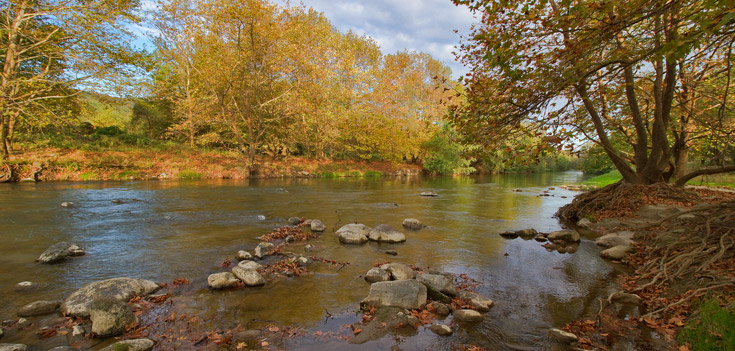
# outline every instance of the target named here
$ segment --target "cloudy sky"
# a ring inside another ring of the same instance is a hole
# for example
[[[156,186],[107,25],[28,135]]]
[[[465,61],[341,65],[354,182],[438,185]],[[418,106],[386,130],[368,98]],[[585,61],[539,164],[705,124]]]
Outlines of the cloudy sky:
[[[459,34],[455,34],[453,30],[458,30],[460,34],[469,32],[470,25],[475,21],[467,7],[455,7],[450,0],[301,0],[302,4],[323,13],[339,30],[346,31],[350,29],[359,34],[364,34],[374,39],[380,46],[384,54],[389,54],[406,49],[429,53],[437,59],[446,63],[451,68],[455,79],[468,71],[454,59],[452,52],[459,43]],[[291,4],[298,4],[298,0],[294,0]]]

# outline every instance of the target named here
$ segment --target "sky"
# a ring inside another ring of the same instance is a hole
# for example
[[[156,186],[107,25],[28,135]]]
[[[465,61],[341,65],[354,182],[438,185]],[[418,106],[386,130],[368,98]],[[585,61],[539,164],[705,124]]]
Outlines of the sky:
[[[384,54],[392,54],[405,49],[423,52],[430,54],[450,67],[455,79],[469,71],[456,61],[452,52],[459,43],[460,34],[468,34],[471,24],[476,20],[466,7],[458,7],[452,4],[451,0],[300,0],[301,4],[323,13],[340,31],[345,32],[351,29],[354,33],[368,35],[379,44]],[[292,4],[299,4],[293,0]],[[456,29],[460,33],[453,33]],[[277,2],[283,4],[283,0]]]

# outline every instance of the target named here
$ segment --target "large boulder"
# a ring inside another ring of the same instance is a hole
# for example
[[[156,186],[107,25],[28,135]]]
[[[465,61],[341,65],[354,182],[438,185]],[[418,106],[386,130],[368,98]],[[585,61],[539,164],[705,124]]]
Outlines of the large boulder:
[[[580,236],[578,232],[573,230],[563,230],[559,231],[550,232],[547,238],[550,242],[562,240],[568,243],[580,242]]]
[[[155,341],[145,338],[138,339],[126,340],[118,341],[100,350],[101,351],[117,351],[121,350],[132,351],[147,351],[152,349],[155,344]]]
[[[411,218],[408,218],[403,220],[402,225],[404,228],[412,230],[420,230],[427,226],[423,225],[418,219]]]
[[[595,240],[595,244],[602,247],[612,247],[620,245],[625,245],[632,246],[634,243],[632,239],[634,234],[633,232],[627,231],[622,231],[624,232],[619,232],[607,234],[602,236]]]
[[[56,311],[60,306],[60,302],[56,301],[42,301],[36,301],[32,303],[26,305],[20,308],[17,314],[20,317],[27,317],[43,315],[52,313]]]
[[[472,323],[481,322],[484,318],[482,314],[474,310],[468,309],[462,309],[454,311],[453,315],[455,320],[461,323]]]
[[[391,277],[390,273],[385,270],[376,267],[371,269],[365,274],[364,278],[368,283],[372,283],[386,281],[390,281]]]
[[[216,273],[209,275],[207,280],[210,288],[217,289],[224,289],[234,287],[239,281],[232,272],[221,272],[220,273]]]
[[[61,310],[66,316],[85,317],[89,317],[89,307],[93,300],[102,297],[111,297],[121,301],[126,302],[135,296],[146,296],[158,290],[159,286],[152,281],[148,280],[132,278],[114,278],[105,280],[94,282],[87,285],[71,294],[62,304]]]
[[[255,270],[251,269],[245,269],[239,266],[233,268],[232,272],[236,278],[240,280],[247,286],[263,286],[266,282],[262,275]]]
[[[403,280],[399,281],[393,281],[377,282],[371,285],[369,295],[361,302],[365,304],[379,307],[382,306],[390,306],[408,309],[416,309],[421,307],[426,303],[427,297],[427,290],[425,286],[415,280]]]
[[[623,259],[628,252],[632,251],[632,247],[627,245],[619,245],[612,247],[602,251],[600,254],[600,256],[607,259],[618,260]]]
[[[453,283],[453,279],[451,276],[440,274],[419,274],[415,277],[417,281],[425,285],[429,288],[440,292],[446,295],[451,296],[456,296],[457,292],[454,287]]]
[[[72,243],[65,242],[61,242],[56,244],[52,245],[46,250],[42,253],[36,261],[42,263],[49,264],[58,262],[63,260],[68,257],[76,256],[80,256],[85,254],[84,250],[78,246]]]
[[[405,264],[401,263],[386,263],[388,264],[381,265],[380,268],[388,272],[391,276],[393,280],[405,280],[414,279],[417,273],[409,266]]]
[[[111,336],[123,334],[127,325],[137,323],[137,318],[134,314],[131,308],[127,303],[111,297],[101,297],[94,300],[90,305],[89,310],[92,323],[92,332],[99,336]]]
[[[275,247],[275,245],[271,243],[267,242],[260,242],[254,250],[254,254],[258,259],[262,259],[263,257],[267,256],[269,251]]]
[[[371,228],[363,224],[347,224],[337,230],[335,234],[338,236],[340,243],[347,244],[359,245],[364,244],[369,241],[367,237],[371,230]]]
[[[368,236],[368,240],[388,243],[400,243],[406,241],[406,237],[404,234],[385,224],[380,224],[369,232]]]
[[[25,351],[27,350],[27,346],[23,344],[14,344],[0,343],[0,351]]]
[[[310,224],[310,227],[311,231],[316,232],[322,232],[326,230],[326,228],[322,221],[318,219],[313,219]]]

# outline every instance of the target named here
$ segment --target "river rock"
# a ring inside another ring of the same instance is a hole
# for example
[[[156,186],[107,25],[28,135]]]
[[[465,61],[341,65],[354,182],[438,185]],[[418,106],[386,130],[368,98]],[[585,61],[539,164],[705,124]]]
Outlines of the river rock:
[[[239,261],[250,260],[252,260],[253,257],[251,253],[247,251],[243,250],[239,250],[236,255],[236,259]]]
[[[595,244],[602,247],[612,247],[620,245],[625,245],[632,246],[634,242],[633,242],[632,238],[635,233],[628,231],[622,231],[624,232],[619,232],[607,234],[602,236],[595,240]]]
[[[538,233],[536,230],[531,228],[532,229],[524,229],[516,231],[516,234],[522,238],[523,239],[528,240],[534,238]]]
[[[210,288],[217,289],[223,289],[232,287],[236,285],[239,281],[232,272],[221,272],[220,273],[216,273],[209,275],[207,280]]]
[[[92,332],[99,336],[112,336],[122,334],[125,330],[126,326],[137,322],[137,318],[128,304],[124,302],[111,297],[101,297],[96,299],[91,303],[89,308],[90,318],[92,322]]]
[[[435,197],[440,195],[438,193],[429,191],[424,191],[426,192],[421,192],[420,195],[422,196],[431,197]]]
[[[16,329],[21,330],[25,329],[31,326],[32,324],[30,321],[25,318],[19,318],[17,322],[15,324]]]
[[[580,236],[578,232],[573,230],[562,230],[560,231],[555,231],[548,234],[547,239],[551,241],[557,241],[562,240],[568,243],[576,242],[580,242]]]
[[[646,205],[641,207],[636,213],[640,218],[652,220],[660,220],[679,213],[684,211],[677,207],[669,206],[661,204],[656,205]]]
[[[431,288],[444,294],[450,296],[456,296],[457,292],[453,285],[453,277],[441,274],[431,274],[425,273],[423,274],[419,274],[416,276],[416,280],[421,283],[427,286],[427,288]]]
[[[54,347],[46,351],[78,351],[78,349],[70,347],[71,346],[56,346],[58,347]]]
[[[265,285],[266,282],[262,275],[255,270],[251,269],[245,269],[239,266],[233,268],[232,272],[236,278],[242,281],[245,285],[250,287],[255,286],[260,286]]]
[[[401,263],[388,263],[379,267],[384,270],[390,273],[393,280],[405,280],[414,279],[417,273],[409,266],[405,264]]]
[[[86,334],[86,330],[80,325],[74,325],[72,329],[72,336],[84,335]]]
[[[420,230],[427,226],[421,223],[418,219],[411,218],[407,218],[403,220],[402,225],[404,228],[412,230]]]
[[[390,273],[383,269],[375,267],[371,269],[365,274],[364,279],[371,284],[377,282],[387,281],[391,279]]]
[[[41,285],[28,281],[24,281],[17,283],[13,288],[14,291],[21,292],[35,290],[41,287]]]
[[[237,266],[243,269],[251,270],[255,270],[259,269],[263,266],[262,265],[256,262],[248,260],[243,260],[245,261],[240,261]]]
[[[375,306],[391,306],[409,309],[416,309],[421,307],[426,303],[427,297],[427,290],[425,286],[415,280],[402,280],[400,281],[392,281],[376,282],[371,285],[369,295],[361,302],[365,304]]]
[[[236,333],[233,338],[233,342],[237,343],[251,341],[255,340],[259,338],[261,334],[261,331],[256,329],[249,329],[251,330],[247,330],[241,331]]]
[[[451,313],[451,309],[449,305],[437,301],[433,301],[432,304],[437,315],[443,318],[447,316]]]
[[[642,302],[641,298],[639,295],[621,292],[616,292],[610,296],[610,301],[623,304],[638,305]]]
[[[63,202],[59,205],[62,207],[69,208],[67,207],[72,207],[74,206],[74,202]]]
[[[311,257],[305,256],[299,256],[295,258],[294,261],[297,265],[304,267],[309,266],[314,263],[314,261]]]
[[[554,328],[555,329],[550,329],[548,333],[551,337],[560,342],[566,344],[570,344],[578,341],[578,337],[575,334],[564,331],[563,330]]]
[[[147,351],[152,349],[155,344],[153,340],[145,338],[140,339],[135,339],[119,341],[112,344],[100,350],[101,351],[117,351],[121,350],[132,351]]]
[[[322,232],[326,230],[326,228],[322,221],[318,219],[313,219],[310,224],[310,227],[311,231],[316,232]]]
[[[627,245],[619,245],[612,247],[602,251],[600,254],[601,257],[614,260],[619,260],[625,257],[626,253],[632,250],[632,247]]]
[[[490,299],[473,292],[469,291],[459,291],[459,297],[463,299],[468,300],[470,304],[480,312],[488,312],[494,305],[494,301]]]
[[[512,239],[519,237],[517,236],[519,235],[515,232],[517,231],[506,231],[499,233],[500,236],[505,238]]]
[[[397,256],[398,254],[398,252],[394,250],[385,250],[384,252],[385,254],[393,256]]]
[[[261,259],[266,256],[268,255],[268,251],[274,248],[276,246],[274,244],[267,242],[262,242],[257,245],[257,246],[254,251],[254,255],[259,259]]]
[[[36,301],[26,305],[20,308],[17,314],[20,317],[27,317],[43,315],[52,313],[56,311],[60,306],[60,302],[56,301],[46,301],[42,300],[40,301]]]
[[[291,217],[288,219],[288,223],[291,225],[297,225],[301,223],[301,219],[298,217]]]
[[[385,224],[380,224],[369,232],[368,237],[369,240],[387,243],[398,243],[405,242],[406,238],[404,234]]]
[[[27,346],[23,344],[16,344],[0,343],[0,351],[25,351],[27,350]]]
[[[121,301],[126,302],[135,296],[146,296],[158,290],[159,286],[152,281],[148,280],[132,278],[115,278],[94,282],[87,285],[71,294],[62,304],[61,309],[66,316],[89,317],[89,306],[94,299],[101,297],[111,297]]]
[[[348,224],[340,228],[339,228],[335,234],[338,236],[340,243],[344,244],[348,244],[359,245],[364,244],[368,242],[368,237],[367,237],[371,230],[371,228],[363,224]]]
[[[428,329],[438,335],[443,336],[449,336],[452,334],[452,330],[449,326],[441,324],[432,324]]]
[[[474,310],[468,309],[462,309],[454,311],[453,315],[455,320],[461,323],[472,323],[481,322],[484,318],[480,312]]]
[[[50,246],[47,250],[42,253],[36,261],[42,263],[49,264],[58,262],[68,257],[76,256],[80,256],[85,254],[84,250],[78,246],[72,243],[65,242],[61,242]]]
[[[537,234],[534,238],[535,241],[540,242],[545,242],[547,241],[546,237],[542,234]]]

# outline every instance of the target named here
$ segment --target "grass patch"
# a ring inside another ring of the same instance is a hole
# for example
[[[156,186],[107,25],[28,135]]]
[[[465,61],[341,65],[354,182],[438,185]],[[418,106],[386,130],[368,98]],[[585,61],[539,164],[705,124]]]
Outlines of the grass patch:
[[[363,175],[364,177],[373,178],[378,178],[382,177],[382,173],[378,171],[377,171],[369,170],[371,171],[366,171]]]
[[[733,188],[735,188],[735,174],[731,173],[725,173],[723,174],[717,174],[713,175],[701,176],[695,178],[687,182],[688,185],[708,186],[715,187],[719,187],[723,186]]]
[[[593,185],[599,187],[603,187],[617,182],[623,178],[619,171],[613,169],[613,171],[587,179],[581,182],[584,185]]]
[[[178,177],[182,179],[197,180],[202,179],[203,175],[200,173],[188,170],[186,171],[179,172]]]
[[[700,305],[700,319],[693,322],[688,325],[680,332],[679,336],[680,342],[689,343],[692,351],[716,351],[735,350],[735,311],[732,307],[726,308],[721,307],[718,299],[710,299]]]
[[[84,172],[79,175],[79,179],[83,181],[99,180],[99,175],[95,172]]]

